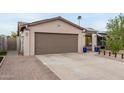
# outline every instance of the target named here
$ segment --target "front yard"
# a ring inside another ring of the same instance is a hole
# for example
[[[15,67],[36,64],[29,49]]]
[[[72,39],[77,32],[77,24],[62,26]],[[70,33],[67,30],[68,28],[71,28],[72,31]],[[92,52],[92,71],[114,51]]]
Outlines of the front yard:
[[[106,58],[98,56],[98,54],[89,52],[90,53],[85,53],[81,54],[77,53],[71,53],[53,54],[41,55],[25,57],[26,56],[19,56],[15,53],[9,52],[8,53],[4,62],[0,69],[0,79],[3,80],[35,80],[43,80],[41,79],[50,80],[60,80],[58,79],[67,80],[109,80],[117,80],[124,79],[124,63],[119,61]]]

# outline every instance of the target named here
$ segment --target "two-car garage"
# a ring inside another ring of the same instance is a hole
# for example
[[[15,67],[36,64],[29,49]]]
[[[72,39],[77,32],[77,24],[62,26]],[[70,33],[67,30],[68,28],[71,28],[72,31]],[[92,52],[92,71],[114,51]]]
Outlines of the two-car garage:
[[[35,54],[37,55],[42,54],[46,54],[61,53],[76,52],[78,52],[78,34],[65,34],[49,33],[37,33],[39,32],[35,33]]]
[[[22,30],[20,36],[21,37],[23,37],[23,44],[21,44],[21,48],[23,48],[19,50],[23,50],[23,54],[27,56],[30,55],[35,55],[48,54],[65,53],[69,53],[76,52],[81,53],[82,51],[83,46],[85,46],[85,32],[84,28],[81,27],[61,17],[57,17],[55,18],[54,18],[38,21],[26,24],[20,28]]]

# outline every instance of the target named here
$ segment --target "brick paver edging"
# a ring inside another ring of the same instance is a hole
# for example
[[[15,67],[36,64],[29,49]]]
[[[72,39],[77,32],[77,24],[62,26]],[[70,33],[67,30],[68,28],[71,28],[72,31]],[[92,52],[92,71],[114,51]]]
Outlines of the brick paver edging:
[[[0,68],[1,67],[6,57],[7,56],[3,56],[3,58],[0,64]]]

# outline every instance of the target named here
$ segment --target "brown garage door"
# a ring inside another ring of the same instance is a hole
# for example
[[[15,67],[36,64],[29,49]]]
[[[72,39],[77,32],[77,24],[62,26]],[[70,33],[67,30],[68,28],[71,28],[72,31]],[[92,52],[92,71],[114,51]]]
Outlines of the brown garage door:
[[[35,54],[39,55],[40,54],[48,54],[61,53],[76,52],[78,51],[78,35],[72,34],[59,34],[43,33],[35,33]]]

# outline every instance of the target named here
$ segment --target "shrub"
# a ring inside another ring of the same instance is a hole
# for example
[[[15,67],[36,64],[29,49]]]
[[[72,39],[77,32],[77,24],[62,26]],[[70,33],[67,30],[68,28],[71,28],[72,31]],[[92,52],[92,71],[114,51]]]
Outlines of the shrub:
[[[109,20],[109,22],[107,24],[107,36],[106,40],[107,48],[113,52],[111,53],[115,53],[119,52],[119,50],[123,49],[124,45],[124,17],[121,13],[119,16],[114,18],[114,19]]]
[[[0,51],[0,55],[6,55],[8,53],[5,51]]]

